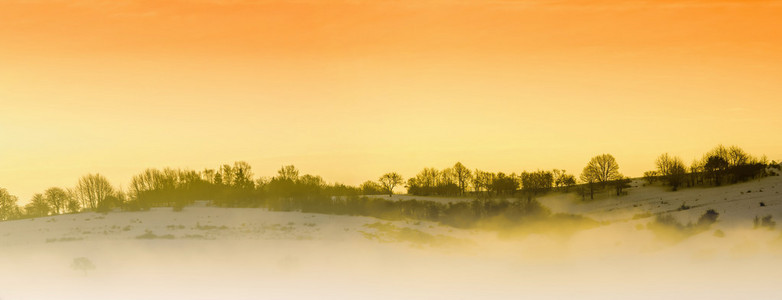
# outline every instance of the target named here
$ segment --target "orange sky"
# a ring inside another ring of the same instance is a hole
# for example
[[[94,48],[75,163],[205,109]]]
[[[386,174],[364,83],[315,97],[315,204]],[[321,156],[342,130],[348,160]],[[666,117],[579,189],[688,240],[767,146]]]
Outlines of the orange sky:
[[[100,171],[118,185],[126,185],[132,175],[148,167],[188,167],[199,169],[241,159],[250,162],[258,175],[271,176],[281,164],[296,164],[303,172],[319,174],[328,180],[356,184],[391,170],[410,177],[426,166],[442,168],[461,160],[467,167],[509,172],[559,167],[578,174],[590,157],[607,151],[616,157],[624,174],[634,176],[653,168],[654,157],[666,151],[690,161],[719,143],[740,145],[752,153],[782,159],[782,122],[778,116],[782,108],[782,1],[246,1],[236,0],[142,1],[120,0],[107,1],[7,0],[0,3],[0,185],[24,200],[50,186],[72,186],[80,175]]]

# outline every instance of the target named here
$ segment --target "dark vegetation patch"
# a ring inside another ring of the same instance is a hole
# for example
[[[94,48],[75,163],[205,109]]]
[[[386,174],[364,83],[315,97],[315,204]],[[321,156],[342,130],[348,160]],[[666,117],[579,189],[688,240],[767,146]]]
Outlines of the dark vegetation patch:
[[[136,235],[136,239],[175,239],[175,236],[171,234],[161,235],[157,235],[155,234],[151,231],[147,230],[144,234],[137,236]]]
[[[198,234],[189,234],[182,236],[182,238],[187,239],[191,239],[208,240],[212,240],[216,239],[212,237],[208,237],[204,235]]]
[[[450,236],[430,234],[416,229],[405,227],[399,227],[389,223],[376,222],[372,224],[365,224],[364,227],[372,230],[366,231],[360,231],[366,239],[389,243],[396,242],[408,243],[412,246],[418,247],[422,247],[426,246],[430,247],[455,246],[469,244],[469,240],[455,238]]]
[[[85,238],[79,237],[62,237],[60,238],[52,238],[46,239],[46,243],[60,242],[77,241],[83,240]]]
[[[719,214],[714,209],[710,209],[702,214],[696,223],[683,224],[671,215],[658,215],[653,222],[648,223],[646,228],[653,231],[658,240],[674,243],[681,241],[689,237],[707,230],[717,221]]]
[[[773,220],[773,216],[771,215],[767,215],[763,217],[762,218],[757,216],[755,217],[753,222],[754,224],[754,228],[757,229],[761,228],[765,228],[769,230],[773,230],[776,226],[776,222]]]
[[[228,229],[228,227],[224,225],[222,226],[206,225],[201,225],[198,221],[194,229],[203,230],[224,230]]]

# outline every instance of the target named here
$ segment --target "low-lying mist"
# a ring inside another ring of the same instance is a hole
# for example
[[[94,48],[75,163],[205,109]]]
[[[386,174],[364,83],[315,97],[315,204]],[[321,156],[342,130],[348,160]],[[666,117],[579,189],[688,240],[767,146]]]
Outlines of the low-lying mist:
[[[520,299],[625,299],[694,298],[698,299],[775,298],[782,296],[777,287],[777,273],[782,264],[782,234],[776,225],[782,204],[778,189],[782,177],[775,176],[723,187],[693,188],[673,192],[663,187],[632,182],[629,195],[618,195],[609,190],[590,199],[574,193],[551,193],[532,198],[455,199],[449,202],[433,202],[438,199],[392,196],[289,200],[266,203],[268,207],[218,207],[208,201],[195,201],[184,206],[156,207],[140,211],[87,212],[38,217],[0,222],[0,299],[400,299]]]
[[[390,221],[373,218],[270,211],[248,208],[185,207],[180,213],[164,208],[143,212],[89,213],[4,222],[0,224],[5,243],[1,248],[0,264],[5,268],[0,279],[0,299],[361,299],[372,298],[463,299],[486,298],[585,299],[734,298],[779,296],[775,275],[782,262],[782,241],[778,230],[760,222],[756,229],[752,220],[736,226],[720,226],[720,217],[706,214],[699,223],[664,215],[603,224],[571,216],[541,219],[519,228],[498,231],[499,227],[460,229],[431,222],[411,220]]]

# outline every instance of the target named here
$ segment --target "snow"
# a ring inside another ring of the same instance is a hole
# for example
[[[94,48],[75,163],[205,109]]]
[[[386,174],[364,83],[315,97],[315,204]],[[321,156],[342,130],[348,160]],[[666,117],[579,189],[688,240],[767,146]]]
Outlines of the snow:
[[[553,193],[540,198],[541,203],[555,211],[580,214],[605,223],[601,226],[580,231],[570,236],[532,235],[505,235],[486,231],[457,229],[429,222],[380,220],[375,218],[286,212],[271,212],[255,208],[219,208],[197,205],[176,213],[170,208],[158,208],[145,212],[86,213],[0,222],[0,299],[430,299],[569,299],[625,299],[694,298],[699,299],[782,298],[776,278],[782,263],[782,241],[779,229],[753,228],[754,216],[772,215],[774,220],[782,220],[782,177],[770,177],[746,183],[708,188],[684,188],[673,193],[665,187],[638,184],[621,197],[602,194],[594,201],[582,201],[578,195]],[[674,243],[662,241],[647,227],[657,214],[669,214],[684,223],[695,222],[707,208],[720,212],[719,221],[709,229]],[[86,271],[71,269],[73,260],[86,257],[96,268]],[[423,238],[392,234],[402,228],[424,233]],[[683,202],[692,208],[678,211]],[[714,235],[719,228],[725,237]]]

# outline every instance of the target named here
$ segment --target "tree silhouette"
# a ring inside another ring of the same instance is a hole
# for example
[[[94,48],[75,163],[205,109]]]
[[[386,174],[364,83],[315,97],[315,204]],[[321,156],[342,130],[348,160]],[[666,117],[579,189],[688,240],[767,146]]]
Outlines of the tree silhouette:
[[[376,195],[385,194],[386,192],[380,184],[376,182],[372,181],[366,181],[360,185],[359,189],[360,189],[362,194],[365,195]]]
[[[81,210],[81,206],[78,200],[71,198],[73,199],[69,199],[66,204],[66,211],[69,213],[77,213]]]
[[[409,194],[418,195],[433,195],[437,193],[437,188],[438,184],[441,180],[440,173],[437,169],[433,168],[425,168],[418,173],[415,177],[408,179],[407,186]]]
[[[520,182],[515,174],[507,175],[500,171],[492,181],[490,185],[490,190],[499,195],[511,195],[518,190]]]
[[[39,217],[48,216],[51,209],[49,205],[46,200],[42,194],[39,193],[32,196],[31,202],[25,205],[25,212],[28,216],[33,217]]]
[[[554,182],[554,186],[557,188],[564,187],[566,192],[570,186],[576,185],[575,177],[571,174],[567,174],[566,170],[562,169],[554,169],[551,173],[553,177]]]
[[[551,189],[553,185],[553,175],[551,172],[539,170],[535,172],[522,172],[521,177],[521,181],[522,189],[527,195],[529,201],[539,193]]]
[[[388,192],[389,196],[393,195],[393,189],[398,185],[403,183],[403,179],[401,175],[395,172],[391,172],[383,175],[378,179],[380,183],[384,189],[384,190]]]
[[[292,165],[286,165],[288,166],[284,166],[279,170],[278,171],[278,178],[282,180],[288,180],[293,181],[297,180],[299,175],[299,171]]]
[[[728,148],[727,160],[730,166],[739,166],[749,164],[752,159],[749,154],[747,154],[744,150],[739,147],[734,145]]]
[[[69,196],[67,192],[61,188],[57,187],[51,187],[44,192],[45,199],[51,208],[53,214],[60,214],[64,212],[66,208],[66,205],[69,199]]]
[[[619,166],[614,157],[609,154],[604,154],[593,157],[583,170],[581,176],[582,181],[587,182],[595,182],[604,183],[615,180],[621,179],[622,175],[618,172]]]
[[[485,191],[490,194],[491,187],[493,182],[496,177],[496,174],[489,172],[483,171],[476,169],[474,173],[473,181],[473,185],[476,192]]]
[[[253,188],[254,184],[253,179],[253,173],[250,166],[247,162],[241,161],[237,161],[231,169],[233,173],[233,186],[240,188]]]
[[[91,209],[95,209],[102,204],[109,204],[105,201],[116,192],[114,189],[106,178],[99,174],[88,174],[79,179],[79,181],[75,189],[76,195],[81,201],[82,207],[86,207]]]
[[[729,162],[724,158],[720,156],[716,155],[712,155],[707,158],[704,166],[704,170],[717,186],[721,185],[721,180],[729,166]]]
[[[77,194],[76,190],[72,188],[69,188],[65,191],[68,195],[68,199],[65,205],[65,207],[68,213],[78,213],[81,209],[81,205],[79,199],[77,198]]]
[[[672,156],[667,153],[664,153],[657,158],[656,163],[658,175],[663,177],[675,192],[681,184],[686,180],[686,172],[687,170],[682,159],[678,157]]]
[[[460,190],[461,195],[464,195],[467,187],[472,180],[472,175],[470,170],[464,166],[461,162],[457,162],[452,169],[456,177],[457,182]]]
[[[580,179],[588,184],[590,191],[590,199],[594,199],[594,183],[601,183],[601,186],[605,186],[605,183],[611,181],[621,179],[622,175],[618,171],[619,167],[614,157],[609,154],[604,154],[593,157],[583,170]]]
[[[18,199],[15,195],[10,195],[5,188],[0,188],[0,221],[8,220],[16,218],[20,215],[20,210],[17,204]]]

